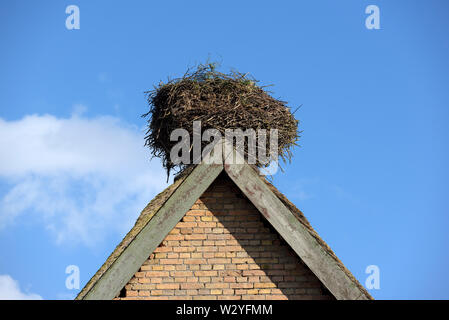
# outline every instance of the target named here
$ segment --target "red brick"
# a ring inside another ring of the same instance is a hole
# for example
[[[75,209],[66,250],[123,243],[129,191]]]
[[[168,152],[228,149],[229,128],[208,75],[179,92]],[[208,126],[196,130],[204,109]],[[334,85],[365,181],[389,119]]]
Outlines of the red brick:
[[[323,294],[320,282],[288,246],[257,210],[241,193],[231,181],[220,177],[193,206],[150,256],[126,286],[125,296],[116,299],[245,299],[328,299],[333,297]]]

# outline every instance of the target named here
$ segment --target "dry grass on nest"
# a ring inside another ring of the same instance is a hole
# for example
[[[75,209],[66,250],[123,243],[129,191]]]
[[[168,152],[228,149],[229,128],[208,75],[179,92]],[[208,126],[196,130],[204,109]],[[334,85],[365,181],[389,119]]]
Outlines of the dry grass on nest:
[[[183,169],[185,165],[174,165],[170,159],[170,151],[177,141],[170,141],[170,135],[173,130],[179,128],[186,129],[190,134],[192,143],[193,121],[201,121],[202,131],[211,128],[219,130],[224,137],[225,129],[266,129],[268,134],[270,129],[278,129],[278,153],[284,162],[291,160],[292,148],[299,139],[298,122],[284,102],[271,97],[263,88],[257,85],[257,81],[245,74],[234,72],[226,74],[216,71],[214,63],[200,65],[193,70],[188,70],[182,78],[170,80],[166,83],[161,83],[152,90],[146,92],[150,110],[141,117],[148,117],[148,127],[145,138],[145,145],[151,149],[152,156],[160,157],[167,172],[176,167]],[[267,135],[267,150],[269,150],[269,135]],[[257,162],[258,167],[266,166],[264,164]],[[245,157],[247,152],[247,147],[245,143]]]

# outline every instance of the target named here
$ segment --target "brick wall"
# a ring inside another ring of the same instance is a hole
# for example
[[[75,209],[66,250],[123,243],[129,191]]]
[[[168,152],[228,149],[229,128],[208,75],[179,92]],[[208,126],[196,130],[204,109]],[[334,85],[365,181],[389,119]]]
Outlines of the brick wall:
[[[333,298],[320,282],[280,237],[277,233],[238,189],[228,177],[221,175],[192,207],[135,274],[116,299],[329,299]]]

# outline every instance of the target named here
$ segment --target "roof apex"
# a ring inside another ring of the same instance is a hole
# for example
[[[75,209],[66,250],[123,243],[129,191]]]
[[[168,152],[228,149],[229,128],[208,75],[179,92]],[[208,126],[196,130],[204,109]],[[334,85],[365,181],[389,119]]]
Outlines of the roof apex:
[[[259,211],[298,255],[329,291],[338,299],[373,299],[370,295],[336,256],[330,248],[313,229],[300,210],[295,207],[290,201],[271,184],[244,161],[235,163],[237,152],[223,141],[220,142],[221,154],[216,153],[203,161],[189,172],[182,176],[153,199],[142,212],[134,226],[112,253],[103,265],[79,293],[76,299],[111,299],[115,297],[148,257],[157,247],[190,208],[193,204],[215,180],[223,170],[228,175]]]

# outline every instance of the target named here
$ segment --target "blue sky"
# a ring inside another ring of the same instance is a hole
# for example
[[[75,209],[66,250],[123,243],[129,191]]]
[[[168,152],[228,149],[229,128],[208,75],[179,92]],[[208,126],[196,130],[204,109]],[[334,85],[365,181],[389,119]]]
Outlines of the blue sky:
[[[187,1],[72,1],[1,1],[0,9],[0,296],[24,298],[65,299],[74,297],[78,291],[66,289],[66,267],[73,264],[80,268],[81,288],[100,266],[132,225],[140,211],[153,196],[167,186],[164,172],[158,160],[149,161],[149,152],[143,148],[143,129],[146,121],[139,116],[148,109],[143,92],[167,77],[181,76],[187,68],[210,57],[221,62],[223,71],[233,68],[250,73],[264,84],[274,84],[273,95],[287,101],[292,108],[303,105],[296,114],[303,132],[300,148],[295,148],[293,162],[274,177],[274,184],[302,210],[315,228],[363,285],[366,278],[365,267],[376,264],[380,270],[380,290],[369,290],[376,299],[449,299],[448,169],[449,121],[449,4],[445,0],[417,1],[229,1],[223,2]],[[365,8],[371,3],[380,7],[380,30],[367,30]],[[67,30],[65,7],[74,4],[80,8],[80,30]]]

